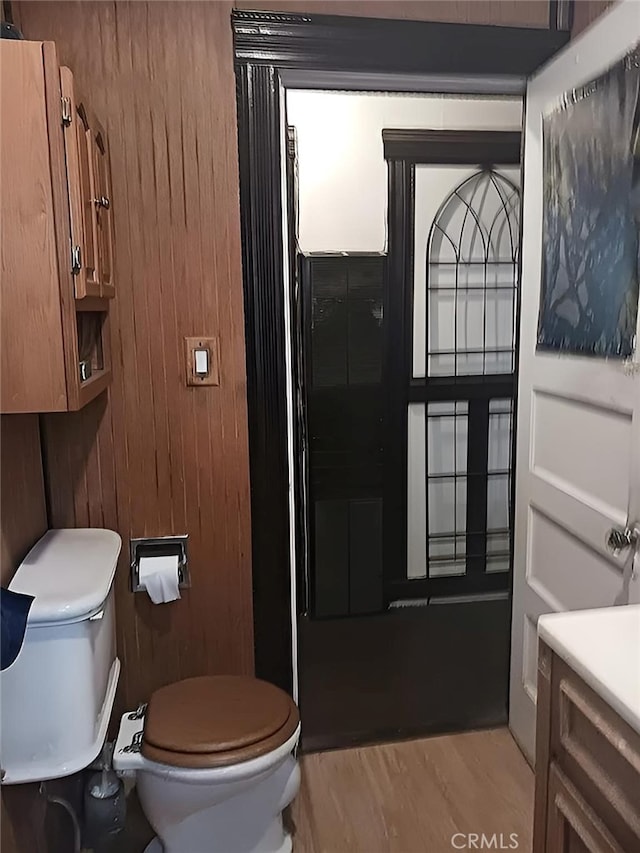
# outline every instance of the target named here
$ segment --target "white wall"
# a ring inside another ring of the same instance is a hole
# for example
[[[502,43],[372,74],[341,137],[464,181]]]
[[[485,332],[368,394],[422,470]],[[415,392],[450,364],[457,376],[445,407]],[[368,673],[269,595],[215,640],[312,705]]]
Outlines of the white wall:
[[[382,128],[461,129],[493,129],[520,130],[522,120],[522,103],[520,98],[457,97],[410,94],[391,94],[287,90],[287,122],[296,127],[298,142],[299,194],[299,241],[302,252],[337,251],[356,251],[379,252],[386,250],[387,188],[387,170],[383,155]]]

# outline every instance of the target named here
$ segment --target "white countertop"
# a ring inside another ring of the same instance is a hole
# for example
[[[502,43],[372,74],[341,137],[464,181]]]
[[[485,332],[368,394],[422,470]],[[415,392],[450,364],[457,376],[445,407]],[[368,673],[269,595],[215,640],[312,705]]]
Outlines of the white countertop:
[[[538,631],[541,639],[582,677],[587,684],[599,695],[636,731],[640,733],[640,604],[544,615],[539,618]]]

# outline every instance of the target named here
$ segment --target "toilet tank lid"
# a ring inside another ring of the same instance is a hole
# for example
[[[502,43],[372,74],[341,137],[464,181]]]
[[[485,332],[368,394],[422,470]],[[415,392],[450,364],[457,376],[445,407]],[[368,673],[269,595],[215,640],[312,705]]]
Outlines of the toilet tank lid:
[[[62,623],[87,618],[100,610],[109,593],[114,577],[121,544],[121,537],[111,530],[89,528],[49,530],[31,549],[17,570],[8,589],[35,597],[28,619],[28,624]]]

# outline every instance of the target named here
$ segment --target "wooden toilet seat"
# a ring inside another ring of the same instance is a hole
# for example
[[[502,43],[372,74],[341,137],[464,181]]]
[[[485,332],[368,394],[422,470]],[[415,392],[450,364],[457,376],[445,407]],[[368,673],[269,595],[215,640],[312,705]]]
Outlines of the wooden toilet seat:
[[[209,768],[225,766],[256,758],[273,750],[287,741],[295,731],[299,723],[298,709],[290,697],[276,686],[255,678],[239,676],[203,676],[184,680],[166,686],[153,693],[147,708],[141,752],[147,759],[174,766],[188,768]]]

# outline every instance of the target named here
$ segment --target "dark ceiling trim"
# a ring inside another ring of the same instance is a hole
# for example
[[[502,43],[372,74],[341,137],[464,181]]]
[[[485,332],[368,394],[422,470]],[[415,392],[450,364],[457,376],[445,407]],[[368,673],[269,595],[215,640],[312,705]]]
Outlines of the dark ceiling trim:
[[[575,0],[549,0],[549,29],[553,30],[571,32],[573,25],[575,5]]]
[[[475,74],[530,75],[569,41],[569,33],[557,30],[383,19],[358,18],[338,16],[278,14],[266,12],[248,12],[235,10],[232,15],[236,64],[276,65],[280,68],[302,68],[319,70],[430,74]]]
[[[464,164],[475,163],[486,164],[519,165],[521,157],[521,133],[517,131],[471,131],[404,129],[382,129],[385,160],[401,160],[412,163],[447,164]]]
[[[283,85],[287,88],[321,90],[335,90],[359,92],[403,92],[433,95],[441,94],[452,95],[477,95],[486,97],[503,96],[520,96],[524,95],[528,78],[524,75],[493,75],[433,74],[427,75],[371,72],[314,70],[293,68],[280,70]]]

